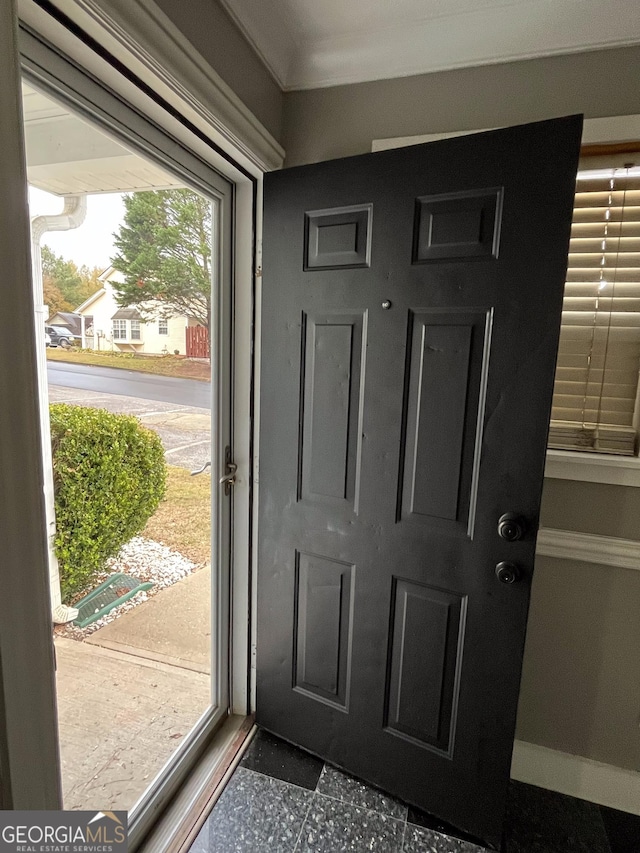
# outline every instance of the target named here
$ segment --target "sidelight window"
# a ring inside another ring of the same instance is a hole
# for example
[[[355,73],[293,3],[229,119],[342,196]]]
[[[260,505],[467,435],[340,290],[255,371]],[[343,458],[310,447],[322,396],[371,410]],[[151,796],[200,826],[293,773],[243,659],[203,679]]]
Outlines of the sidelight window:
[[[638,453],[637,437],[640,415],[638,400],[638,377],[640,365],[640,166],[582,171],[578,174],[567,278],[564,296],[561,331],[548,447],[555,449],[576,450],[632,456]]]

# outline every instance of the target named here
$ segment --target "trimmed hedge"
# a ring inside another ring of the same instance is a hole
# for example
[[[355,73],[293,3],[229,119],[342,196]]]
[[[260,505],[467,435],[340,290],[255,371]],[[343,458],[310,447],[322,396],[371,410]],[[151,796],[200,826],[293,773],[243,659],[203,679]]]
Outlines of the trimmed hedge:
[[[133,536],[142,530],[150,516],[154,513],[165,492],[166,470],[163,447],[157,434],[142,426],[135,417],[63,404],[51,404],[50,409],[56,520],[55,550],[59,563],[63,602],[89,586],[96,573],[104,570],[105,560],[114,555]]]

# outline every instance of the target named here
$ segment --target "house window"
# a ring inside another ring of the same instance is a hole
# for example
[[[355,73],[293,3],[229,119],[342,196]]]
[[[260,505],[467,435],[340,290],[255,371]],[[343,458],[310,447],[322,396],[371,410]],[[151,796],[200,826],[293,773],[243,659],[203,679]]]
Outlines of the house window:
[[[141,328],[139,320],[131,320],[131,340],[141,340]]]
[[[161,335],[168,335],[168,319],[159,319],[158,324],[158,333]]]
[[[114,319],[112,323],[113,340],[126,340],[127,336],[126,320],[120,319]]]
[[[637,402],[640,361],[640,166],[583,171],[578,174],[567,278],[564,296],[561,331],[548,447],[553,449],[578,450],[632,456],[637,453],[637,436],[640,413]]]

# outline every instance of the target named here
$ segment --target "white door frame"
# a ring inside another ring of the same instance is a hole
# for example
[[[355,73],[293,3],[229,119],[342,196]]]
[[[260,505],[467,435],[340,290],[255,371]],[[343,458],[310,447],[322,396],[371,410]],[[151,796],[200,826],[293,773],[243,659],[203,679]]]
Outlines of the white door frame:
[[[47,544],[40,437],[34,310],[31,283],[30,234],[25,159],[21,129],[22,113],[17,31],[14,1],[0,3],[0,149],[0,185],[3,189],[0,207],[0,260],[3,315],[11,318],[12,335],[0,337],[0,556],[2,562],[0,608],[0,809],[58,809],[62,800],[58,756],[52,632],[49,600]]]

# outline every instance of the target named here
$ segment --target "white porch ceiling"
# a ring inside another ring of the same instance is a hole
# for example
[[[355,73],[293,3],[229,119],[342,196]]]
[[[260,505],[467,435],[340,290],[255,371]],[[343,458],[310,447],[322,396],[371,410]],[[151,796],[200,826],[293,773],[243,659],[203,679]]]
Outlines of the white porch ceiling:
[[[640,43],[640,8],[638,0],[221,0],[285,90],[304,89],[381,79],[558,54],[578,52]]]
[[[27,84],[23,84],[23,110],[28,183],[55,195],[74,195],[84,193],[108,193],[141,190],[162,189],[183,186],[182,182],[168,174],[153,163],[132,152],[92,125],[84,121]]]

